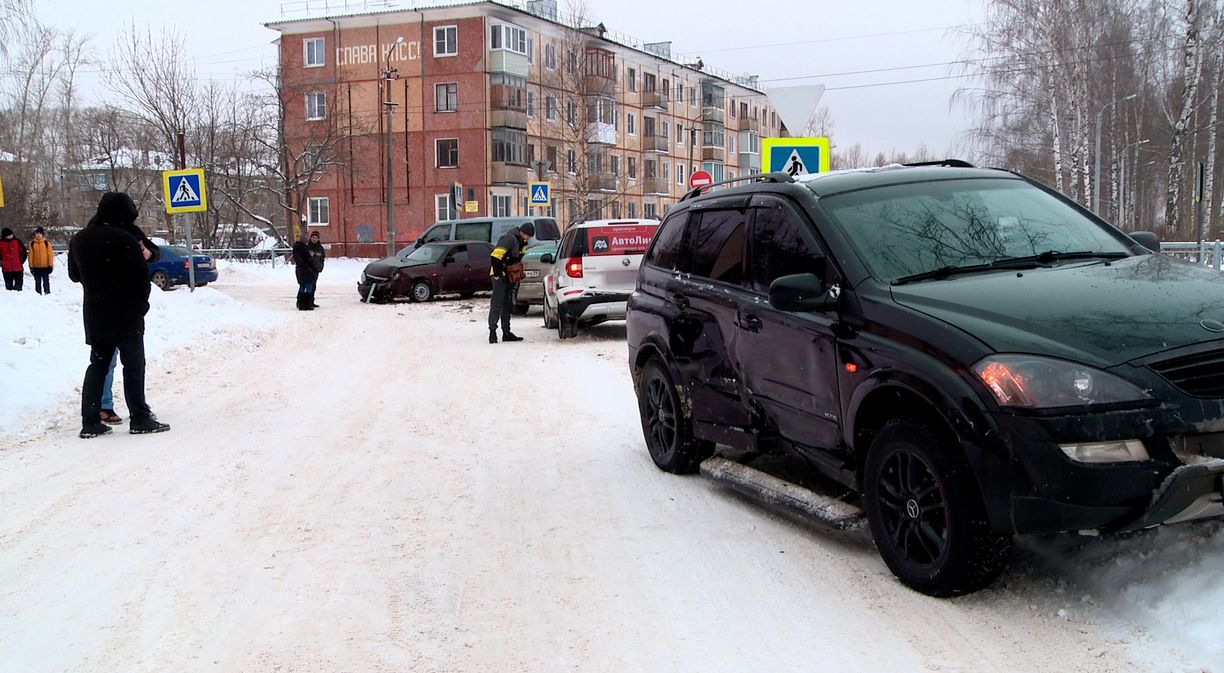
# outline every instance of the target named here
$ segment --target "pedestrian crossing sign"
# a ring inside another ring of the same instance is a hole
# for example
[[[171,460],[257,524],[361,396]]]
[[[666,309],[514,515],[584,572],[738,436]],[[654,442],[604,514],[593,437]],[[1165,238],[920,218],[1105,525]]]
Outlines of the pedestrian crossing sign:
[[[186,169],[184,170],[163,171],[163,189],[165,198],[166,212],[170,214],[207,211],[207,204],[203,169]]]
[[[784,172],[796,178],[805,175],[828,172],[830,169],[829,140],[826,136],[812,138],[762,138],[762,171],[766,173],[773,172]]]
[[[550,187],[550,183],[546,181],[542,181],[536,182],[534,181],[529,183],[529,205],[533,207],[549,207],[551,204]]]

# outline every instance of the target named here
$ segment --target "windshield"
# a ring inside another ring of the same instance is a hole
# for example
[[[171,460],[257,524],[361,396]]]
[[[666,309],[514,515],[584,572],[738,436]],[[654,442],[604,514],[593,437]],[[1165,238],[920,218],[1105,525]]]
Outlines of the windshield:
[[[886,282],[947,267],[985,264],[1011,258],[1038,255],[1047,251],[1119,253],[1129,255],[1129,248],[1109,232],[1063,202],[1024,181],[1009,179],[974,179],[916,183],[868,189],[821,199],[821,204],[841,228],[873,276]]]
[[[441,259],[449,248],[449,245],[424,245],[402,259],[406,261],[421,263],[432,263]]]

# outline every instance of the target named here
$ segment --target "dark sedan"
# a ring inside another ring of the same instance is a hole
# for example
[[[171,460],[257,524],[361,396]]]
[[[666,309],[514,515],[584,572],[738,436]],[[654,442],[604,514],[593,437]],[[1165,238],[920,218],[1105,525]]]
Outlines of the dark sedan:
[[[467,298],[480,291],[491,290],[490,272],[492,245],[481,241],[441,241],[403,249],[397,255],[371,262],[362,273],[357,290],[363,300],[379,303],[405,297],[417,302],[425,302],[440,294],[458,294]]]
[[[176,246],[161,246],[157,261],[148,264],[150,281],[162,290],[168,290],[177,285],[185,285],[189,283],[189,257],[193,260],[195,267],[195,286],[200,287],[218,279],[216,263],[210,256],[199,254],[191,254],[186,247]]]

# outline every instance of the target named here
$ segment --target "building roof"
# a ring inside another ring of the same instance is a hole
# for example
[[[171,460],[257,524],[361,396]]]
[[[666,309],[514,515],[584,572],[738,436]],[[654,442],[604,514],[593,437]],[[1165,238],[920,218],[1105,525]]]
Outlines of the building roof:
[[[411,6],[403,5],[393,0],[341,0],[320,5],[306,0],[282,3],[282,20],[264,23],[265,27],[280,31],[288,27],[314,21],[326,21],[357,17],[374,17],[487,5],[514,10],[529,17],[569,29],[583,30],[594,39],[599,39],[690,70],[701,75],[723,80],[729,83],[759,92],[764,92],[755,75],[738,74],[705,65],[701,57],[691,57],[671,52],[669,41],[647,42],[626,34],[604,28],[602,22],[593,28],[578,21],[575,17],[556,11],[555,2],[530,2],[523,0],[476,0],[472,1],[420,0]],[[595,20],[588,17],[588,24]]]

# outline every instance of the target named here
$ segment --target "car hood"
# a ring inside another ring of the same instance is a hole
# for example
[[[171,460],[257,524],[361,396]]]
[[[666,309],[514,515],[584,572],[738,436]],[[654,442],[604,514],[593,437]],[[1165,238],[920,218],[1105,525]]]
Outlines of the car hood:
[[[367,276],[373,276],[381,278],[389,278],[393,272],[399,269],[411,267],[428,265],[430,263],[414,261],[406,261],[400,258],[392,256],[377,260],[368,264],[364,271]]]
[[[1044,268],[967,275],[891,287],[895,302],[960,328],[998,352],[1031,353],[1069,359],[1099,367],[1109,367],[1161,351],[1224,338],[1224,333],[1209,331],[1203,321],[1224,321],[1224,273],[1154,254],[1120,259],[1108,264],[1097,261]]]

